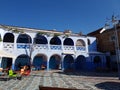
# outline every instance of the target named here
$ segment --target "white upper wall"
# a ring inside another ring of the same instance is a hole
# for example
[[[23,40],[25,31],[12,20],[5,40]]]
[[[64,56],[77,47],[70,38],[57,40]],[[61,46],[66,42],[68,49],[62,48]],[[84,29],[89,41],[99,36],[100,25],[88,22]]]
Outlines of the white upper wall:
[[[33,40],[34,39],[36,34],[39,32],[45,32],[47,35],[48,33],[51,34],[57,33],[61,35],[57,37],[61,38],[60,39],[63,45],[63,40],[64,42],[65,38],[63,38],[65,34],[62,32],[54,31],[44,30],[32,29],[26,28],[12,27],[14,29],[18,28],[16,29],[21,32],[16,32],[18,33],[16,33],[4,28],[3,30],[1,26],[0,31],[0,33],[3,41],[3,39],[4,35],[8,32],[12,32],[13,33],[15,37],[15,42],[17,39],[19,34],[22,32],[20,31],[24,31],[24,33],[28,34],[32,39]],[[77,40],[81,39],[82,40],[85,42],[86,48],[86,52],[92,51],[96,51],[97,50],[96,47],[96,37],[82,36],[80,36],[76,34],[73,34],[68,37],[71,38],[73,40],[74,44],[75,47]],[[45,36],[48,41],[48,45],[50,40],[53,36],[49,35],[50,36],[46,35]],[[88,38],[90,42],[90,45],[88,45]],[[0,47],[3,47],[1,45],[3,44],[0,44]],[[68,36],[70,33],[67,33]]]

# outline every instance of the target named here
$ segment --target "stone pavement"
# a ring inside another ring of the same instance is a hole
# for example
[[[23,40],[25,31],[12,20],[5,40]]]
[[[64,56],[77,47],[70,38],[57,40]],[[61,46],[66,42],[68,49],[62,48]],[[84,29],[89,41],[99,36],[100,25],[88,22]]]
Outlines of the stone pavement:
[[[75,73],[70,72],[68,73],[64,73],[60,71],[35,71],[34,73],[33,71],[31,75],[27,77],[23,77],[22,80],[16,80],[12,79],[7,81],[0,81],[0,90],[39,90],[39,85],[45,86],[56,87],[70,88],[74,88],[80,90],[78,89],[93,90],[120,90],[120,79],[119,81],[117,76],[116,78],[116,73],[109,73],[105,74],[101,73],[93,73],[87,72],[89,73],[84,72],[78,73],[73,72]]]

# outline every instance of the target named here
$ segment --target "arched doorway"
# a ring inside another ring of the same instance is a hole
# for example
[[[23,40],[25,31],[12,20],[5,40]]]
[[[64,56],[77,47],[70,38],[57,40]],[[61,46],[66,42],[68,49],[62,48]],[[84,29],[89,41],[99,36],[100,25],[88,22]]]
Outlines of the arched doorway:
[[[14,43],[14,35],[11,33],[7,33],[4,35],[3,42],[7,42]]]
[[[26,65],[29,66],[31,65],[31,63],[30,59],[28,55],[20,55],[20,57],[19,55],[15,61],[15,70],[20,70],[21,68],[22,67]]]
[[[93,60],[94,64],[95,70],[97,70],[102,66],[102,62],[100,56],[95,56],[94,58],[94,62]]]
[[[59,55],[55,54],[56,55],[51,56],[49,62],[49,68],[50,70],[57,69],[62,69],[60,68],[61,66],[61,57]]]
[[[9,68],[12,66],[12,58],[10,58],[2,57],[1,67],[4,69]]]
[[[74,57],[73,59],[72,55],[67,55],[64,57],[63,66],[64,70],[73,70],[74,68]]]
[[[35,68],[35,70],[45,70],[47,67],[47,57],[46,56],[42,54],[39,54],[35,56],[33,60],[33,65]]]
[[[75,67],[76,71],[82,71],[86,70],[86,58],[84,56],[80,55],[76,58],[75,63]]]

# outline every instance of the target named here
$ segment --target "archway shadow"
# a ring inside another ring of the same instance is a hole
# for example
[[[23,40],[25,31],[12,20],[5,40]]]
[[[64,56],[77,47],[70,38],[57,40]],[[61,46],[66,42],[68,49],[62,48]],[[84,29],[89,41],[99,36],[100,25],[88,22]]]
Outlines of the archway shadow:
[[[104,90],[120,90],[120,82],[101,82],[103,83],[99,83],[95,85],[97,88]]]
[[[56,73],[68,75],[79,76],[84,76],[97,77],[113,77],[117,78],[118,77],[118,73],[116,72],[102,72],[88,71],[78,71],[80,72],[76,71],[65,72],[63,71],[57,71],[59,72],[54,72]]]

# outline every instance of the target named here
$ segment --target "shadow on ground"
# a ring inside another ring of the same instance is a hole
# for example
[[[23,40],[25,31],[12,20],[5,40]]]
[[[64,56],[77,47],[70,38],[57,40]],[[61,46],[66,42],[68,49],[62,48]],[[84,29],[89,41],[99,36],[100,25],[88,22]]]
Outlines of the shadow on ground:
[[[56,73],[69,75],[82,76],[86,76],[99,77],[118,77],[118,73],[116,72],[91,72],[87,71],[79,72],[73,72],[75,71],[71,72],[65,72],[57,71],[59,72],[54,72]]]
[[[95,86],[100,89],[107,90],[120,90],[120,82],[103,82],[101,83],[95,85]]]
[[[0,78],[0,81],[8,81],[8,79],[6,78]]]
[[[67,75],[78,76],[85,76],[98,77],[113,77],[117,78],[118,77],[118,73],[116,72],[111,72],[113,71],[107,72],[98,72],[92,71],[94,72],[90,71],[85,71],[75,72],[77,71],[66,72],[59,70],[51,70],[50,73],[56,73],[61,74],[65,75],[63,74]],[[47,73],[50,71],[44,71],[45,74],[44,75],[38,75],[40,74],[35,73],[37,74],[33,74],[30,76],[43,77],[50,77],[45,75]],[[51,75],[50,75],[51,77],[53,76]],[[55,76],[54,75],[54,77],[55,77]]]

